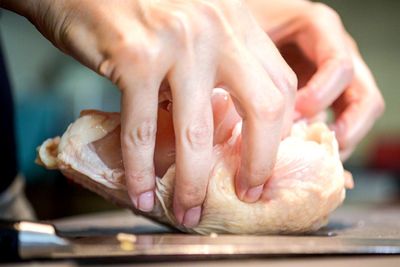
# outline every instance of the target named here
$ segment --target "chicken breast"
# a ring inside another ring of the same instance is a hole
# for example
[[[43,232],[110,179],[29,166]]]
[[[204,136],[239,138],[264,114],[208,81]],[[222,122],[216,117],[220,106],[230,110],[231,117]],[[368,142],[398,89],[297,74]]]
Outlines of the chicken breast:
[[[134,208],[128,196],[124,178],[124,172],[121,155],[120,132],[120,115],[116,113],[109,113],[98,111],[84,111],[78,119],[68,127],[63,136],[46,140],[38,149],[37,162],[49,169],[59,169],[67,177],[118,205],[131,209],[134,213],[141,214],[154,220],[171,226],[185,232],[202,234],[219,233],[242,234],[292,234],[316,231],[327,223],[328,215],[341,204],[345,197],[345,187],[352,187],[351,176],[346,174],[339,157],[338,144],[332,131],[322,122],[309,124],[304,122],[294,123],[290,135],[281,141],[273,174],[265,185],[261,199],[254,203],[244,203],[237,198],[234,186],[234,177],[239,164],[240,135],[241,125],[240,118],[234,110],[232,102],[226,94],[213,99],[215,133],[214,138],[213,164],[200,223],[196,228],[187,228],[177,224],[172,211],[172,204],[175,173],[174,162],[174,138],[171,114],[168,107],[159,109],[155,163],[157,176],[156,183],[156,205],[152,212],[144,213]]]

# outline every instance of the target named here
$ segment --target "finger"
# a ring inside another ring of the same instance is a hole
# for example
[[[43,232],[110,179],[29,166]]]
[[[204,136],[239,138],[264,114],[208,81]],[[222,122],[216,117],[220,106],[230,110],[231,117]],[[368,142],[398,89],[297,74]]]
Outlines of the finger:
[[[152,210],[154,205],[154,190],[155,180],[153,159],[155,142],[157,116],[158,96],[158,91],[159,83],[149,81],[148,83],[142,81],[139,85],[137,82],[133,88],[128,88],[122,91],[121,138],[123,160],[124,164],[126,181],[129,195],[136,208],[143,211],[147,212]]]
[[[297,79],[296,75],[286,62],[279,51],[274,44],[264,32],[264,31],[256,25],[252,28],[255,30],[249,32],[248,45],[249,49],[255,57],[261,64],[267,73],[277,89],[281,92],[285,99],[286,108],[285,110],[283,126],[283,132],[284,136],[289,134],[293,120],[293,115],[295,103],[295,98],[297,90]]]
[[[229,89],[233,95],[236,108],[243,119],[241,154],[241,165],[236,180],[236,188],[238,196],[241,200],[248,202],[253,202],[258,200],[262,192],[263,186],[272,173],[280,140],[282,135],[285,106],[285,100],[281,93],[267,74],[264,69],[247,50],[240,50],[227,59],[223,73]]]
[[[367,105],[363,101],[359,102],[350,102],[345,104],[347,105],[341,113],[336,115],[337,116],[335,121],[330,127],[335,133],[339,144],[341,161],[344,161],[348,159],[361,139],[365,136],[375,121],[369,117],[374,115]]]
[[[155,152],[155,169],[157,177],[162,177],[170,166],[175,162],[175,136],[173,128],[172,113],[164,108],[158,108],[157,134]],[[223,89],[218,88],[213,90],[211,99],[213,112],[214,130],[213,145],[225,142],[232,134],[233,128],[241,119],[239,115],[236,112],[229,94]]]
[[[340,59],[330,58],[324,63],[318,66],[317,67],[317,72],[305,86],[298,91],[296,99],[296,110],[304,116],[309,117],[314,116],[329,107],[340,95],[348,85],[352,76],[351,71],[352,73],[351,67],[344,60]]]
[[[333,108],[335,115],[335,122],[330,127],[335,131],[343,157],[348,157],[356,146],[372,127],[377,118],[383,113],[384,107],[384,101],[369,69],[359,56],[354,56],[354,62],[356,69],[356,77],[354,81],[351,85],[338,100],[334,103]]]
[[[177,72],[181,75],[172,75],[171,83],[173,102],[173,114],[174,128],[176,140],[176,178],[174,194],[174,212],[178,223],[188,227],[195,227],[199,222],[202,210],[202,205],[206,195],[207,186],[210,173],[212,153],[213,131],[213,122],[211,102],[211,93],[212,83],[204,81],[202,74],[194,75],[189,75],[199,72],[187,68],[185,72]]]
[[[340,160],[343,162],[345,162],[351,155],[354,151],[356,147],[354,146],[344,149],[340,150],[339,152],[340,156]]]
[[[344,153],[342,157],[347,158],[351,153],[354,148],[368,132],[372,127],[375,121],[380,115],[382,113],[380,105],[375,103],[377,98],[379,99],[379,95],[371,96],[373,95],[359,101],[350,101],[345,103],[346,106],[342,112],[336,115],[336,120],[330,128],[335,131],[341,151],[349,151],[348,153]]]
[[[311,19],[309,23],[305,25],[292,37],[305,54],[316,66],[316,72],[307,83],[304,87],[299,90],[296,101],[296,109],[304,115],[308,117],[316,114],[330,106],[341,94],[353,79],[353,66],[351,56],[347,45],[345,41],[345,36],[343,27],[336,15],[332,16],[331,11],[322,11],[328,14],[319,16],[323,19]],[[329,33],[326,33],[327,29],[329,29]]]
[[[328,120],[328,114],[326,110],[325,110],[321,112],[312,117],[304,119],[306,120],[307,124],[310,124],[319,122],[323,122],[326,123]]]

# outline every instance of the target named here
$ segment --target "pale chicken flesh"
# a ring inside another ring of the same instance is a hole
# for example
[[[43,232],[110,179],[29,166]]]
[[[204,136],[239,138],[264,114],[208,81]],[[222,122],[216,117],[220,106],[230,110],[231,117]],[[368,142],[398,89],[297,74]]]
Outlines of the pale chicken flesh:
[[[161,178],[156,178],[156,204],[152,212],[144,213],[135,209],[128,195],[124,179],[124,169],[121,155],[120,132],[120,115],[116,113],[109,113],[98,111],[84,111],[79,119],[72,123],[61,137],[46,140],[38,149],[37,162],[49,169],[58,169],[69,178],[109,200],[132,211],[185,232],[202,234],[219,233],[244,234],[290,234],[310,232],[317,230],[326,224],[330,213],[341,204],[345,197],[345,189],[352,186],[351,175],[345,172],[339,156],[338,144],[333,132],[322,122],[309,124],[302,122],[294,123],[290,134],[281,141],[273,174],[265,185],[262,197],[256,203],[246,203],[238,200],[234,186],[234,177],[240,162],[240,135],[241,123],[228,96],[213,100],[214,120],[214,135],[213,166],[209,180],[206,197],[199,225],[193,228],[187,228],[177,224],[172,211],[172,205],[175,173],[174,162],[174,137],[171,112],[166,108],[160,108],[158,114],[158,125],[155,158],[156,175]]]

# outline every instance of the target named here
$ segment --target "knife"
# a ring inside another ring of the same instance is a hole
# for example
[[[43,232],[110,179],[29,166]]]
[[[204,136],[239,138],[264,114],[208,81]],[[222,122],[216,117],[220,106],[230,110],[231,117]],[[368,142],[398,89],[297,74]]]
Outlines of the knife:
[[[61,231],[57,230],[55,226],[49,223],[21,221],[17,222],[1,221],[0,226],[0,261],[9,261],[35,259],[108,259],[117,260],[124,259],[145,261],[186,259],[235,258],[311,255],[388,254],[400,254],[400,239],[362,238],[323,235],[299,236],[261,236],[221,235],[213,234],[205,236],[172,233],[142,234],[137,234],[126,232],[90,235],[66,235]]]
[[[51,224],[26,221],[14,221],[0,220],[0,261],[14,261],[38,257],[45,257],[52,254],[56,250],[70,247],[71,245],[69,240],[58,235],[55,227]]]

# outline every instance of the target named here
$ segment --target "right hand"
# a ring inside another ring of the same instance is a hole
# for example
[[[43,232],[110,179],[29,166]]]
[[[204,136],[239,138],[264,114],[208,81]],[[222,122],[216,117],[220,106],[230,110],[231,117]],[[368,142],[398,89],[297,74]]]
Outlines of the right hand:
[[[232,95],[236,108],[243,120],[241,156],[242,161],[236,180],[236,188],[239,198],[248,202],[254,202],[260,197],[263,187],[273,168],[280,140],[289,130],[294,108],[294,97],[297,85],[296,77],[272,42],[258,25],[242,1],[234,0],[163,0],[157,1],[135,0],[13,0],[11,5],[20,6],[20,12],[29,18],[36,26],[53,44],[85,65],[108,78],[119,87],[122,93],[122,150],[128,190],[135,207],[147,212],[153,209],[155,178],[153,160],[156,131],[158,96],[161,83],[166,80],[169,85],[173,102],[173,118],[176,141],[176,180],[174,194],[174,212],[178,223],[192,228],[199,222],[202,204],[205,198],[213,146],[213,131],[211,93],[214,87],[223,87]]]

